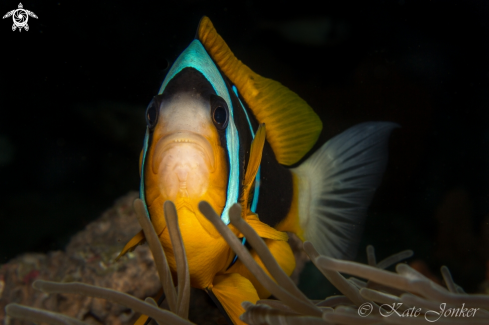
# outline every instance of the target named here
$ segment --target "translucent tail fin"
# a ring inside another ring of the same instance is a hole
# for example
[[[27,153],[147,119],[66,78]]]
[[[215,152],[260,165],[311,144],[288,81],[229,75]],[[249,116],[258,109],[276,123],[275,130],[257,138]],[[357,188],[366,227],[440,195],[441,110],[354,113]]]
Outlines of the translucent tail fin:
[[[300,225],[304,230],[305,239],[312,242],[320,254],[340,258],[351,259],[355,257],[357,248],[364,226],[364,221],[368,207],[379,184],[386,167],[389,135],[399,125],[388,122],[366,122],[352,127],[328,141],[316,152],[300,166],[291,170],[298,176],[299,182],[298,204]]]

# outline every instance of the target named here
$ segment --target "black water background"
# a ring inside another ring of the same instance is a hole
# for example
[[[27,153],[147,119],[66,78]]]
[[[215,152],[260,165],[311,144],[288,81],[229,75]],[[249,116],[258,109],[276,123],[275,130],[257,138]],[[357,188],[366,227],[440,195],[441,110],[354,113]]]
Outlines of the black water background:
[[[467,222],[474,238],[486,235],[483,221],[489,210],[488,166],[489,132],[488,113],[488,3],[484,1],[366,1],[326,2],[319,8],[313,2],[301,1],[289,6],[282,2],[264,5],[257,1],[234,2],[218,1],[117,2],[27,1],[22,4],[40,18],[29,18],[30,31],[11,32],[11,18],[0,21],[1,66],[0,85],[0,264],[24,252],[44,252],[63,248],[71,236],[97,217],[119,197],[138,187],[138,158],[144,131],[143,109],[158,89],[167,67],[192,40],[200,17],[207,14],[236,55],[258,73],[280,81],[307,100],[325,122],[321,143],[358,122],[373,120],[392,120],[403,126],[393,134],[390,148],[392,154],[384,182],[377,194],[370,211],[363,243],[375,245],[381,258],[409,247],[434,270],[443,264],[462,269],[459,255],[464,254],[474,263],[470,275],[458,281],[469,290],[475,291],[484,278],[486,254],[474,251],[456,252],[451,260],[437,257],[439,222],[433,217],[448,192],[458,188],[469,196],[470,206]],[[305,44],[291,40],[283,24],[294,21],[330,23],[330,28],[319,44]],[[17,7],[17,1],[3,1],[0,6],[2,14]]]

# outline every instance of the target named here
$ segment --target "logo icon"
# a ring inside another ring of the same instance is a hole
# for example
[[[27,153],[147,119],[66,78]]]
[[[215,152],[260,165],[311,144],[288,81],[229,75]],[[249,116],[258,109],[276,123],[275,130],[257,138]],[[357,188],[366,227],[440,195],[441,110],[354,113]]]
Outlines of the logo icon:
[[[38,17],[31,11],[23,9],[23,5],[19,2],[18,8],[9,12],[3,16],[3,19],[12,16],[13,20],[12,31],[16,31],[17,27],[20,33],[23,27],[27,32],[29,29],[29,27],[27,23],[28,21],[28,17],[30,16],[37,19]]]
[[[358,311],[359,316],[364,317],[368,316],[373,310],[373,306],[370,302],[366,302],[359,306]]]

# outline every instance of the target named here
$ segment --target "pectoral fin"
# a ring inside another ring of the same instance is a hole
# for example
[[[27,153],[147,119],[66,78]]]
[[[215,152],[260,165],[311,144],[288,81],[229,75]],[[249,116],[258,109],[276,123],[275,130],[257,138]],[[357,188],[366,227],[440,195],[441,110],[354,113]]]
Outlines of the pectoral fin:
[[[148,325],[150,320],[148,316],[143,314],[143,315],[140,316],[133,325]],[[165,297],[164,294],[163,289],[161,288],[156,296],[153,297],[153,298],[157,303],[158,306],[162,303]]]
[[[250,281],[244,277],[236,273],[229,273],[231,274],[219,275],[214,278],[213,285],[209,286],[206,290],[212,298],[216,298],[233,323],[237,325],[246,325],[238,317],[245,312],[244,308],[240,304],[246,300],[255,304],[259,298],[257,293],[254,287]]]
[[[141,315],[134,324],[135,325],[146,325],[147,322],[149,317],[146,315]]]
[[[256,176],[261,162],[263,150],[264,145],[266,137],[266,131],[265,124],[261,124],[258,129],[255,137],[251,145],[249,160],[246,171],[245,176],[242,194],[240,201],[242,207],[243,215],[243,219],[248,209],[249,193],[254,180]]]
[[[294,255],[287,241],[265,239],[268,248],[279,265],[286,274],[290,276],[295,268],[295,260]],[[238,258],[237,262],[226,272],[233,274],[237,273],[250,280],[261,300],[270,296],[270,292],[260,283],[243,263]],[[266,268],[255,250],[251,249],[250,253],[253,258],[262,269],[273,279],[274,279]]]
[[[248,166],[245,175],[245,183],[244,181],[245,186],[251,186],[255,178],[259,168],[261,161],[263,149],[266,137],[266,131],[265,124],[261,124],[258,129],[255,137],[252,142],[251,147]]]
[[[116,261],[120,259],[119,258],[126,254],[129,250],[130,251],[134,250],[137,246],[142,244],[145,242],[145,238],[143,230],[142,230],[139,232],[126,244],[121,252],[116,259]]]
[[[253,213],[249,213],[245,218],[246,222],[254,229],[261,238],[276,240],[281,241],[288,241],[288,236],[285,232],[279,231],[272,227],[264,223],[259,220],[257,215]]]

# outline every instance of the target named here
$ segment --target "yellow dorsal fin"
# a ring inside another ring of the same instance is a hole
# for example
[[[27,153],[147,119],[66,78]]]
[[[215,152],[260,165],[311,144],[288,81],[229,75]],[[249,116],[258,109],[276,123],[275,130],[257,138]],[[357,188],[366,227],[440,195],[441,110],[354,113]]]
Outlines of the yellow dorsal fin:
[[[266,136],[266,131],[265,124],[261,124],[259,127],[251,145],[249,160],[246,171],[245,176],[243,187],[242,197],[240,201],[242,208],[242,218],[247,214],[248,206],[249,192],[254,181],[260,165],[262,157],[263,147],[265,142]]]
[[[296,94],[278,82],[258,75],[236,58],[222,38],[216,31],[213,25],[208,17],[202,17],[198,28],[197,36],[211,57],[221,70],[237,88],[242,96],[253,112],[259,123],[266,123],[268,130],[267,139],[271,146],[279,163],[285,165],[292,165],[301,159],[314,145],[322,129],[322,122],[309,105]]]
[[[145,242],[145,238],[143,230],[141,230],[125,245],[123,249],[119,255],[116,259],[116,261],[121,257],[127,253],[128,251],[132,251],[136,247],[139,245],[143,244]]]

